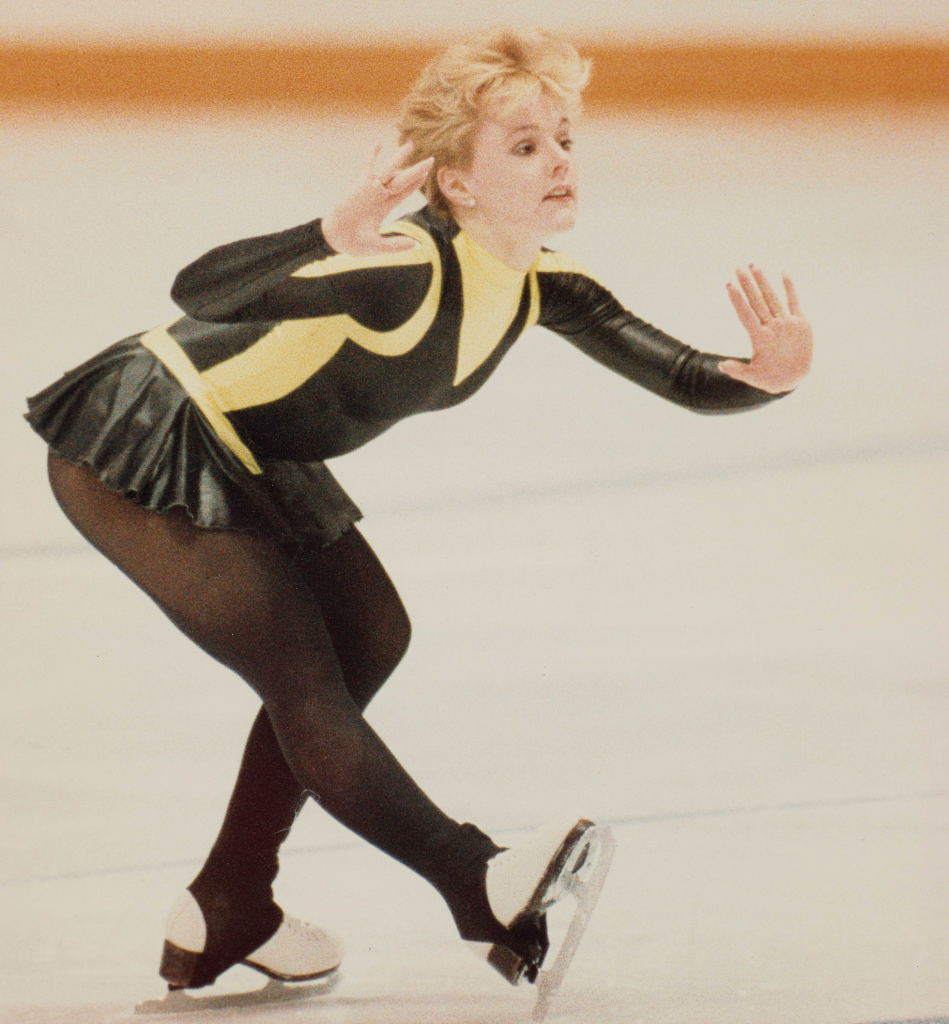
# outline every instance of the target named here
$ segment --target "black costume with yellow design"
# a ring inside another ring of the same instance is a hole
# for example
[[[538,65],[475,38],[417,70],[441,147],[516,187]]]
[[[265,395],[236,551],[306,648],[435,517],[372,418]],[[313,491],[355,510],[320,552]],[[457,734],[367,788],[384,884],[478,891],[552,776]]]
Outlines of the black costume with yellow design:
[[[358,448],[410,414],[454,406],[479,390],[516,339],[532,324],[548,327],[606,366],[659,395],[701,413],[730,412],[761,405],[775,397],[720,373],[720,356],[695,351],[633,316],[574,259],[545,249],[527,272],[514,271],[451,223],[424,209],[391,225],[388,231],[410,237],[417,246],[401,252],[355,258],[335,253],[324,240],[319,221],[215,249],[179,273],[171,294],[187,316],[116,345],[31,400],[30,420],[56,451],[70,460],[92,464],[106,483],[154,509],[183,505],[199,525],[251,527],[256,514],[278,522],[289,492],[299,494],[320,485],[345,521],[359,516],[320,462]]]

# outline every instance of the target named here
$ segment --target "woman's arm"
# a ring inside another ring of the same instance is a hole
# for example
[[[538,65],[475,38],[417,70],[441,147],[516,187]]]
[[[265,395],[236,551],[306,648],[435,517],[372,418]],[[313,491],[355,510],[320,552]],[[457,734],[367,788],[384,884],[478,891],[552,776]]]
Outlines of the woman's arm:
[[[540,263],[538,277],[541,293],[541,324],[562,335],[582,351],[605,366],[658,395],[697,412],[711,414],[736,412],[766,404],[792,389],[803,376],[810,361],[810,329],[797,310],[794,331],[802,335],[796,342],[788,341],[780,327],[769,328],[779,340],[769,347],[758,331],[756,354],[750,361],[736,360],[695,350],[640,319],[622,307],[613,295],[577,264],[556,254],[544,254]],[[732,288],[732,300],[738,310],[739,304]],[[544,273],[545,261],[551,270]]]
[[[359,256],[398,252],[416,247],[417,242],[403,236],[384,236],[379,233],[384,218],[423,183],[432,163],[426,160],[405,169],[401,167],[411,152],[410,143],[386,158],[377,171],[379,146],[355,186],[323,221],[318,220],[281,232],[231,243],[212,250],[178,273],[171,292],[173,300],[192,318],[217,322],[284,319],[326,315],[332,311],[333,300],[320,280],[311,278],[293,279],[292,275],[306,265],[339,254]]]
[[[321,222],[317,220],[282,232],[239,241],[215,248],[185,268],[178,274],[172,287],[171,296],[184,312],[195,319],[209,321],[269,319],[274,317],[257,315],[251,305],[308,263],[333,255],[334,251],[326,241],[321,229]]]

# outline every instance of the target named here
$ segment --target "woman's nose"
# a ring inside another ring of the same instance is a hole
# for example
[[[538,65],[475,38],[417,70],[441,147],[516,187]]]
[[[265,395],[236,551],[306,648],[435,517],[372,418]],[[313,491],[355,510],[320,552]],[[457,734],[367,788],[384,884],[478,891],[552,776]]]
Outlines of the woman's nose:
[[[554,172],[564,172],[569,165],[570,159],[570,155],[569,151],[564,149],[558,142],[550,142],[548,150],[551,157],[551,167]]]

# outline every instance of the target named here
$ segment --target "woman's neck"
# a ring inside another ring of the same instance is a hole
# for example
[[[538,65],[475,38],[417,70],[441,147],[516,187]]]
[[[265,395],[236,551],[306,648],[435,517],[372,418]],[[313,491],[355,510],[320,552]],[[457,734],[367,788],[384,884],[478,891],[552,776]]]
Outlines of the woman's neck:
[[[521,233],[505,230],[487,222],[478,216],[477,211],[461,210],[452,210],[457,225],[475,242],[510,268],[523,272],[530,269],[542,246],[543,239],[526,237]]]

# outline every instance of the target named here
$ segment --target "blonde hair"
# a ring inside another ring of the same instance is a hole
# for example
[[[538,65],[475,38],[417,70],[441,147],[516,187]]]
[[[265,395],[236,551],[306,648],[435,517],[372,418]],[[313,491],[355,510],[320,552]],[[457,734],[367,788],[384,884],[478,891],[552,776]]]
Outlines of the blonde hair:
[[[422,160],[434,155],[435,163],[422,190],[435,212],[450,217],[450,207],[437,182],[437,171],[444,166],[463,168],[470,162],[472,142],[481,112],[490,105],[503,107],[530,99],[546,90],[561,101],[572,118],[580,114],[581,93],[589,78],[589,61],[583,60],[573,46],[541,30],[521,31],[503,29],[478,35],[447,48],[428,63],[403,103],[398,126],[400,142],[413,141],[413,160]]]

